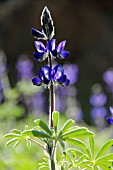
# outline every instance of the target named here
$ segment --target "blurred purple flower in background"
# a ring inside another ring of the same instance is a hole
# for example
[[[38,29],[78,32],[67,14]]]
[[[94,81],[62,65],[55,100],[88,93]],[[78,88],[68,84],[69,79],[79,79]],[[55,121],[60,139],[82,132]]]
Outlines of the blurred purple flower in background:
[[[28,58],[26,55],[20,55],[18,60],[16,64],[17,74],[18,80],[28,80],[32,78],[33,74],[33,62],[29,59]]]
[[[100,93],[92,94],[90,97],[90,102],[92,106],[96,107],[100,107],[104,105],[105,103],[106,105],[107,99],[107,98],[105,94],[101,92]]]
[[[45,112],[45,106],[44,108],[46,101],[45,103],[46,100],[44,95],[43,92],[38,92],[32,96],[31,97],[31,103],[30,104],[32,109],[35,114],[37,113],[41,113]]]
[[[113,93],[113,68],[108,68],[104,73],[103,75],[103,79],[107,86],[108,87],[106,87],[108,91]]]
[[[105,107],[106,101],[107,103],[107,98],[105,94],[102,92],[102,88],[101,85],[97,84],[94,84],[92,87],[92,93],[89,99],[89,101],[92,106],[91,111],[90,109],[91,122],[93,122],[97,127],[101,128],[105,127],[105,118],[107,114],[107,109]]]
[[[70,77],[70,86],[67,88],[62,88],[60,85],[57,89],[56,104],[56,109],[60,112],[61,112],[65,113],[67,117],[71,117],[77,121],[81,121],[83,119],[83,115],[82,111],[80,107],[80,105],[77,99],[77,89],[75,85],[76,82],[77,84],[78,76],[78,66],[75,64],[68,64],[70,63],[66,64],[63,67],[65,70],[66,75]]]
[[[76,83],[78,80],[78,72],[79,70],[77,65],[75,64],[65,64],[63,67],[65,70],[66,75],[70,78],[70,86],[72,83],[72,85]]]

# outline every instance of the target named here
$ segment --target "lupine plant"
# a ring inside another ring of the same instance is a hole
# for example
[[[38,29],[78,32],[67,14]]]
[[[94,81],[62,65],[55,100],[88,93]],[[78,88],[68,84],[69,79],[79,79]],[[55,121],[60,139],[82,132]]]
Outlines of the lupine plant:
[[[44,150],[45,158],[42,158],[42,162],[38,164],[38,169],[55,170],[73,170],[77,169],[82,170],[97,170],[101,169],[105,170],[112,169],[113,165],[113,153],[109,152],[108,154],[107,150],[109,150],[113,144],[113,139],[106,142],[100,149],[96,154],[95,150],[94,133],[89,130],[85,127],[80,127],[76,125],[74,120],[68,119],[62,127],[59,123],[59,113],[55,109],[55,90],[58,85],[63,86],[68,86],[70,82],[69,78],[66,76],[65,71],[62,66],[58,64],[53,67],[53,61],[57,59],[57,57],[61,59],[65,59],[69,57],[69,52],[64,49],[66,42],[65,40],[61,42],[57,45],[56,41],[57,40],[53,38],[55,34],[55,30],[53,25],[53,21],[49,11],[47,7],[45,7],[42,12],[41,19],[42,31],[39,31],[32,27],[32,33],[35,39],[34,44],[36,48],[36,52],[34,52],[34,59],[39,62],[41,62],[47,59],[47,65],[40,68],[38,72],[38,76],[37,76],[32,79],[33,85],[40,86],[44,85],[44,87],[48,88],[50,97],[49,104],[49,124],[45,123],[42,119],[37,119],[33,122],[35,123],[34,127],[29,129],[28,126],[25,126],[25,130],[21,131],[17,129],[13,129],[10,133],[6,134],[4,137],[9,139],[6,144],[6,146],[13,144],[14,148],[23,141],[27,141],[27,145],[31,145],[31,142],[36,144]],[[58,153],[60,153],[60,162],[57,158]],[[58,150],[61,145],[61,151]]]

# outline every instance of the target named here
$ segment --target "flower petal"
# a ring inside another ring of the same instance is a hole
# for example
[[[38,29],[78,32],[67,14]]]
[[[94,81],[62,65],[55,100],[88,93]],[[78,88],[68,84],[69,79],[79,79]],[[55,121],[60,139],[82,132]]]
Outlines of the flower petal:
[[[43,43],[39,41],[34,41],[35,46],[38,52],[46,52],[46,49]]]
[[[68,76],[64,75],[62,76],[58,79],[57,80],[59,83],[60,84],[63,86],[68,86],[70,82],[70,80],[66,77]]]
[[[110,107],[110,111],[113,116],[113,107]]]
[[[64,83],[65,86],[68,86],[70,82],[70,81],[67,77],[66,80]]]
[[[70,53],[67,51],[63,50],[59,53],[59,57],[63,59],[69,58],[68,57]]]
[[[113,125],[113,117],[109,117],[106,119],[108,124]]]
[[[57,50],[56,41],[56,39],[53,39],[49,40],[46,47],[48,51],[49,50],[51,52],[55,50]]]
[[[55,50],[51,51],[51,52],[53,59],[56,59],[57,55],[57,51]]]
[[[54,67],[55,75],[54,76],[56,80],[60,78],[62,75],[63,77],[64,70],[60,64],[59,64]]]
[[[59,79],[56,80],[61,84],[63,84],[66,80],[66,75],[61,76]]]
[[[31,31],[33,36],[37,38],[41,38],[44,39],[45,37],[43,33],[39,31],[34,28],[33,27]]]
[[[42,61],[44,53],[45,52],[34,52],[33,55],[34,55],[34,59],[37,61]]]
[[[51,68],[48,66],[44,66],[40,69],[40,73],[41,71],[43,74],[43,81],[45,77],[47,79],[50,80],[51,80]],[[42,79],[42,78],[41,77],[41,79]]]
[[[40,86],[42,84],[42,80],[40,78],[36,77],[35,77],[31,79],[33,80],[32,81],[34,85]]]
[[[57,52],[59,53],[64,49],[66,42],[65,40],[63,41],[59,44],[57,48]]]

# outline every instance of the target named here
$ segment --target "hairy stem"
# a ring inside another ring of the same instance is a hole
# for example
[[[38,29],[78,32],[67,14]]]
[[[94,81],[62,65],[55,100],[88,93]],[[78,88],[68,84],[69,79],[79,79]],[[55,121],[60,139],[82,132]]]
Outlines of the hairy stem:
[[[49,105],[50,103],[49,110],[49,127],[52,128],[53,128],[53,124],[52,115],[53,111],[55,111],[55,88],[52,80],[51,79],[49,93],[50,98],[50,102]],[[48,59],[48,64],[52,70],[52,61],[50,53]]]

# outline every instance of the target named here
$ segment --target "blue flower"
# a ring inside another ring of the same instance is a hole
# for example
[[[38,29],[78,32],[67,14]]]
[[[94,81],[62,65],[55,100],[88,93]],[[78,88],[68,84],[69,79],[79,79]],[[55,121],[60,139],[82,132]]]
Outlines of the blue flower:
[[[37,61],[41,61],[45,60],[48,56],[48,52],[46,48],[42,42],[38,41],[34,41],[35,46],[37,50],[37,51],[33,53],[35,61],[36,60]]]
[[[112,116],[108,117],[107,116],[107,120],[106,118],[108,124],[113,125],[113,111],[113,107],[110,107],[110,111],[112,115]]]
[[[64,73],[64,70],[61,65],[57,65],[53,68],[55,69],[51,69],[49,66],[45,66],[40,69],[38,75],[39,73],[39,77],[34,77],[32,80],[33,84],[39,86],[43,84],[48,85],[49,85],[49,82],[52,81],[54,82],[52,83],[58,83],[62,86],[67,86],[69,85],[70,81]]]
[[[62,41],[58,46],[57,48],[56,41],[55,39],[50,39],[52,40],[49,40],[46,46],[45,48],[45,46],[42,42],[38,41],[34,41],[35,46],[37,50],[37,52],[34,52],[34,59],[38,61],[42,61],[46,59],[48,57],[49,51],[53,59],[57,59],[55,58],[58,57],[62,59],[64,59],[68,58],[69,54],[70,54],[69,52],[64,50],[65,45],[66,41]]]
[[[56,39],[52,39],[48,41],[47,45],[47,49],[52,55],[54,60],[55,59],[57,58],[55,57],[59,57],[60,59],[64,59],[68,58],[68,57],[70,53],[68,51],[64,50],[64,49],[66,42],[65,40],[63,41],[57,46]]]

